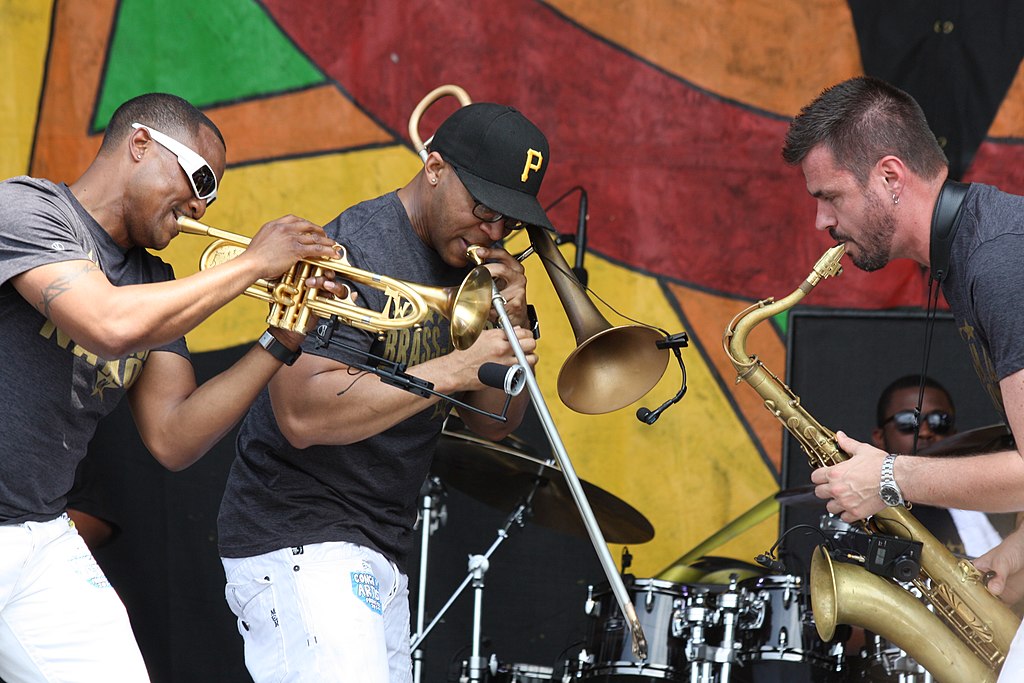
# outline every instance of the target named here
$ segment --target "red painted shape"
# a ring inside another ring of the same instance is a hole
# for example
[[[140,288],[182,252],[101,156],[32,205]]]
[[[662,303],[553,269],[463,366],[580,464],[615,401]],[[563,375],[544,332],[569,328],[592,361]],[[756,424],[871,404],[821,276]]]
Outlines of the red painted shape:
[[[511,102],[544,130],[551,143],[551,164],[540,200],[549,202],[577,184],[586,188],[590,200],[589,247],[630,267],[720,293],[754,297],[785,295],[798,284],[831,240],[813,231],[813,207],[798,170],[785,166],[779,155],[787,121],[714,97],[606,43],[540,3],[499,0],[379,0],[371,3],[355,0],[294,3],[283,0],[265,0],[265,6],[301,49],[375,118],[405,140],[409,115],[421,97],[441,83],[462,85],[475,100]],[[927,280],[916,265],[901,261],[870,277],[851,266],[838,284],[823,285],[808,304],[870,308],[925,304]],[[550,212],[563,233],[576,230],[576,196]],[[426,138],[451,107],[439,104],[425,115],[421,134]]]

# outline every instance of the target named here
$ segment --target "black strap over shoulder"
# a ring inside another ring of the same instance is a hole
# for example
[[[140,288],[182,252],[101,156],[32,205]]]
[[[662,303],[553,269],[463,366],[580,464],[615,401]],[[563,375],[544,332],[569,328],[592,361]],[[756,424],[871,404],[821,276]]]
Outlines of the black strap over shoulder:
[[[932,279],[941,283],[948,273],[950,250],[961,220],[961,209],[963,200],[971,184],[947,180],[943,185],[938,196],[932,219],[930,247],[930,267]]]

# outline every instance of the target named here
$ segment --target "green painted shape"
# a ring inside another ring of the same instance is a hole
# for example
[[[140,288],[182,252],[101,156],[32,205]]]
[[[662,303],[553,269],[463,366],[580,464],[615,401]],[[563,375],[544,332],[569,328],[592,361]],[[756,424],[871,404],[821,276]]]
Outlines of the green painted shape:
[[[779,331],[782,338],[785,338],[788,330],[789,320],[789,310],[785,310],[773,316],[773,320]]]
[[[245,99],[264,94],[300,89],[326,80],[324,74],[302,54],[254,0],[122,0],[117,18],[105,75],[93,124],[94,133],[103,130],[117,106],[131,97],[148,92],[169,92],[183,97],[199,107]]]

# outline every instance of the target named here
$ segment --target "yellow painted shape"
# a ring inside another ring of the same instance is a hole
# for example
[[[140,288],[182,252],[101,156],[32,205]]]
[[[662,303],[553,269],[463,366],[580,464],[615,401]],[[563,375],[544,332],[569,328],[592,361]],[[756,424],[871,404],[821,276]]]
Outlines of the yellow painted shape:
[[[253,235],[265,222],[290,213],[301,216],[319,224],[327,223],[347,207],[397,188],[396,178],[410,179],[420,167],[418,157],[405,147],[395,146],[386,148],[267,163],[228,169],[221,184],[217,201],[203,219],[205,224],[249,236]],[[188,335],[189,348],[194,352],[224,349],[252,341],[266,328],[267,305],[244,295],[219,311]],[[180,235],[159,255],[173,265],[177,278],[196,272],[202,252],[211,240],[190,235]]]
[[[539,345],[538,382],[578,476],[622,499],[643,513],[656,529],[653,541],[629,548],[634,557],[632,573],[649,577],[777,490],[777,484],[749,438],[708,365],[694,346],[682,350],[688,376],[688,394],[651,426],[639,422],[634,414],[640,405],[653,408],[676,393],[681,379],[674,357],[661,381],[645,398],[624,409],[602,415],[580,415],[565,407],[557,397],[557,376],[562,363],[575,347],[575,336],[540,261],[532,256],[525,263],[529,284],[529,298],[538,310],[542,333]],[[681,329],[680,321],[664,295],[657,280],[610,263],[591,253],[586,262],[591,288],[622,313],[674,332]],[[772,544],[777,534],[777,514],[726,544],[712,554],[749,561]],[[612,325],[628,324],[598,303],[600,311]],[[698,340],[712,353],[721,353],[720,339]],[[525,236],[516,236],[509,244],[509,251],[516,252],[526,247]],[[568,263],[575,260],[570,247],[563,251]],[[617,562],[622,546],[612,545],[613,556]]]
[[[42,88],[50,31],[52,3],[39,0],[0,0],[0,66],[4,95],[0,100],[0,179],[28,173],[38,105]]]

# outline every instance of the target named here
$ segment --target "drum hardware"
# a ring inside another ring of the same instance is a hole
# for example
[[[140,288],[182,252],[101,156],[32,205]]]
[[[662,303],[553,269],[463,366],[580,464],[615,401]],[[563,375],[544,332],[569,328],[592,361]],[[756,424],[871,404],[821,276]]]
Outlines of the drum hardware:
[[[867,633],[868,637],[861,652],[860,675],[867,680],[872,681],[898,683],[933,683],[933,677],[917,662],[904,651],[877,634]]]
[[[700,590],[686,599],[676,601],[672,619],[672,636],[686,639],[685,655],[689,665],[691,683],[729,683],[733,665],[740,662],[739,651],[741,644],[735,634],[740,625],[739,616],[745,608],[746,597],[738,588],[738,575],[733,574],[727,590],[716,595],[706,590]],[[709,641],[709,628],[721,626],[720,636],[717,646]]]
[[[421,534],[420,563],[419,570],[416,621],[416,633],[423,633],[426,610],[426,591],[430,538],[447,520],[447,511],[444,503],[447,495],[441,480],[435,476],[428,476],[420,492],[421,498],[420,518],[419,522]],[[413,646],[412,653],[414,681],[421,681],[423,658],[423,650]]]
[[[411,650],[416,651],[458,598],[471,583],[474,593],[472,652],[468,663],[466,680],[475,683],[482,680],[486,669],[486,663],[481,654],[482,632],[482,608],[483,592],[485,584],[484,577],[489,567],[490,557],[507,537],[513,525],[523,527],[528,516],[531,501],[527,499],[520,503],[505,521],[504,525],[498,530],[496,538],[483,555],[473,555],[469,557],[467,575],[427,626],[412,636]]]

